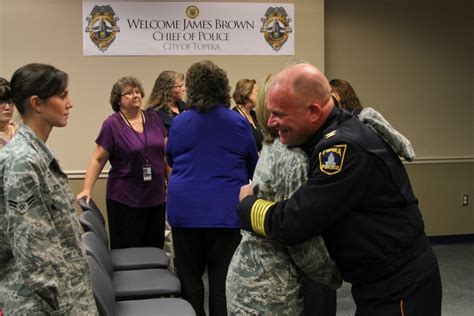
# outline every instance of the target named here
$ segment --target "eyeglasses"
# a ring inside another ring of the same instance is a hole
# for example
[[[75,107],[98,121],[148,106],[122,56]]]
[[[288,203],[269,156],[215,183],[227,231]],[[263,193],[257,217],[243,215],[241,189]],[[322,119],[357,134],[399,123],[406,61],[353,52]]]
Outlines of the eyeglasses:
[[[3,108],[7,105],[9,105],[11,108],[13,105],[13,101],[11,100],[8,100],[4,101],[0,101],[0,107]]]
[[[120,95],[122,96],[126,96],[128,97],[134,95],[134,94],[141,95],[141,93],[140,89],[136,88],[125,92]]]

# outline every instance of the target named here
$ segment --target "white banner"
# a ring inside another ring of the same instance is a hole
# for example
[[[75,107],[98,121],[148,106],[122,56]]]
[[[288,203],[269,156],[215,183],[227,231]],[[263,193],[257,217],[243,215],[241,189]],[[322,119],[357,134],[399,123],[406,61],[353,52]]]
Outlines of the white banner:
[[[294,5],[286,3],[223,3],[147,2],[113,2],[83,0],[83,54],[89,56],[120,55],[294,55],[295,26],[294,21]]]

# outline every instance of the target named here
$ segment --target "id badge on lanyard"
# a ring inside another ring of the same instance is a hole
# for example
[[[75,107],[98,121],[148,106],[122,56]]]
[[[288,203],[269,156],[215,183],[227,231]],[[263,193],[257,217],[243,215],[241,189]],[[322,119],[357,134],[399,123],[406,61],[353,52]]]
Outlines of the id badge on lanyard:
[[[144,166],[143,164],[143,181],[151,181],[152,179],[152,175],[151,168],[149,164],[145,164]]]

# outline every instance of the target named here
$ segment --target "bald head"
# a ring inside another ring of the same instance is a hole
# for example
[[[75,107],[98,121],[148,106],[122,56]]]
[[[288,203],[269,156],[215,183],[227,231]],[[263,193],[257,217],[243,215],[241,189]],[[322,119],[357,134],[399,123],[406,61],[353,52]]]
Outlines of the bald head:
[[[280,140],[283,144],[294,145],[299,145],[305,142],[318,131],[329,115],[333,108],[334,104],[331,98],[329,82],[321,71],[311,64],[303,63],[291,65],[287,67],[277,74],[273,82],[267,92],[267,107],[271,115],[267,123],[268,126],[279,131]]]
[[[301,63],[299,64],[291,65],[282,70],[276,77],[270,89],[274,88],[278,89],[282,89],[294,96],[302,97],[308,100],[306,102],[317,102],[322,107],[326,105],[330,100],[331,90],[328,80],[320,70],[311,64],[305,63]]]

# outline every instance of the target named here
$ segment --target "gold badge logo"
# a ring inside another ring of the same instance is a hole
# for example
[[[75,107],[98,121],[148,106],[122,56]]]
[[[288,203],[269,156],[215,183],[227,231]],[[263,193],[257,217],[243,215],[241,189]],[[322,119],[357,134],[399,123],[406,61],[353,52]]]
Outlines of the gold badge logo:
[[[199,10],[196,6],[192,5],[186,8],[186,15],[191,19],[195,19],[199,14]]]
[[[279,51],[286,42],[288,38],[290,33],[292,33],[292,29],[289,25],[292,20],[288,16],[286,10],[282,7],[269,7],[266,12],[264,17],[261,20],[263,24],[260,30],[268,44],[271,46],[274,51]]]
[[[90,38],[94,44],[98,47],[101,52],[105,52],[115,39],[117,34],[120,30],[119,26],[116,24],[119,19],[115,14],[111,6],[108,5],[104,6],[98,6],[96,5],[86,19],[88,25],[85,30],[86,33],[89,33]]]
[[[330,148],[325,149],[319,153],[320,170],[324,173],[329,175],[333,175],[339,173],[342,169],[347,146],[346,144],[342,145],[336,145]]]

